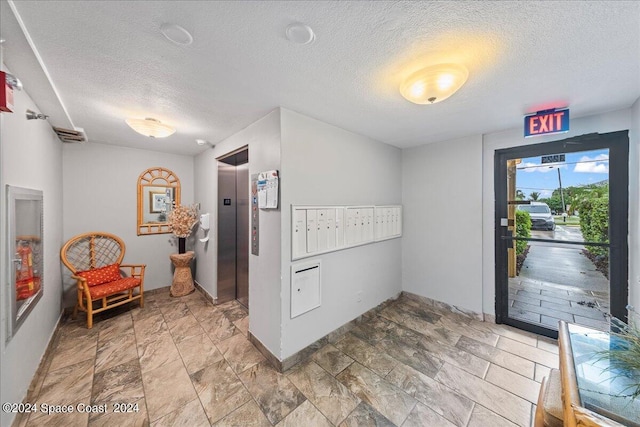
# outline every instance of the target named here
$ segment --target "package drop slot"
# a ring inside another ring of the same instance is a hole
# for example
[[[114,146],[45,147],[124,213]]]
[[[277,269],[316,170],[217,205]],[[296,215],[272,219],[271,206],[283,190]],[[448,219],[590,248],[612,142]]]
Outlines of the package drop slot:
[[[320,260],[313,263],[307,263],[302,265],[292,266],[291,289],[291,319],[320,306]]]

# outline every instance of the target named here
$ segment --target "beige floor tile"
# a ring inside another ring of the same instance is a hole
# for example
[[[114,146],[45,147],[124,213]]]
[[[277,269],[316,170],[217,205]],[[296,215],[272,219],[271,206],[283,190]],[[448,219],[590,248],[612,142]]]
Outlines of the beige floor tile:
[[[212,425],[216,427],[271,427],[272,425],[267,419],[254,400],[251,400],[219,421]]]
[[[504,389],[533,403],[537,402],[540,386],[538,382],[496,365],[492,364],[485,378],[487,381]]]
[[[211,423],[215,423],[251,399],[251,396],[237,376],[226,361],[223,359],[214,363],[191,375],[191,379],[198,396]]]
[[[452,364],[478,377],[483,378],[490,364],[489,362],[468,352],[447,344],[437,343],[426,338],[422,339],[418,345],[423,348],[443,361]]]
[[[197,395],[185,368],[181,360],[177,360],[150,371],[142,371],[142,378],[144,386],[147,408],[149,412],[149,420],[152,422],[182,407],[197,398]]]
[[[90,398],[92,389],[94,368],[94,361],[91,359],[53,371],[48,372],[46,376],[40,393],[37,400],[42,403],[46,403],[50,405],[68,405],[72,401],[81,401],[86,398]]]
[[[360,403],[360,399],[351,393],[344,385],[339,382],[316,363],[312,361],[303,364],[295,368],[288,374],[288,378],[323,415],[335,425],[337,425],[345,419],[355,408]]]
[[[99,330],[99,340],[104,342],[124,333],[133,331],[133,322],[131,313],[128,311],[96,324]]]
[[[537,335],[532,333],[523,331],[507,325],[497,324],[489,322],[484,322],[476,320],[472,320],[469,324],[471,328],[501,336],[503,336],[535,347],[537,343]]]
[[[138,347],[139,345],[149,342],[157,340],[159,335],[170,332],[162,314],[159,313],[152,316],[144,317],[138,320],[134,320],[134,330]]]
[[[464,371],[452,365],[445,363],[436,376],[436,380],[451,387],[459,393],[493,411],[515,423],[522,426],[529,426],[530,414],[531,403],[510,393],[503,389]]]
[[[391,322],[383,317],[377,316],[373,316],[365,321],[358,323],[350,332],[357,337],[373,345],[386,338]]]
[[[559,354],[558,341],[550,338],[544,337],[538,337],[537,346],[539,348],[555,354]]]
[[[348,356],[331,344],[327,344],[315,353],[312,358],[315,362],[334,376],[338,374],[352,363],[353,363],[353,359]]]
[[[439,324],[435,324],[426,321],[420,318],[410,316],[403,320],[402,324],[410,329],[423,335],[433,341],[453,346],[460,338],[463,335]]]
[[[416,400],[400,389],[390,383],[385,381],[373,372],[360,364],[355,362],[338,375],[336,378],[346,386],[358,397],[369,404],[396,425],[401,425],[416,404]]]
[[[215,345],[211,341],[205,333],[179,342],[176,345],[189,374],[192,374],[218,361],[223,360],[223,356]]]
[[[552,369],[540,364],[535,363],[535,371],[534,380],[538,382],[542,382],[543,377],[549,377],[549,375],[551,370]]]
[[[210,424],[199,399],[195,399],[182,407],[174,411],[151,423],[151,427],[209,427]]]
[[[84,361],[89,360],[94,360],[96,356],[98,337],[96,336],[87,339],[66,336],[62,336],[59,341],[54,353],[49,370],[52,371]]]
[[[173,338],[174,342],[178,343],[183,340],[203,334],[204,332],[196,318],[189,312],[188,314],[175,320],[167,321],[168,328]]]
[[[190,314],[190,310],[186,303],[179,301],[173,302],[175,303],[160,306],[160,310],[162,313],[166,322],[168,323],[177,320],[186,316]]]
[[[93,401],[133,400],[140,404],[138,412],[45,417],[41,414],[31,414],[21,425],[107,426],[190,425],[248,426],[295,425],[306,426],[334,424],[346,427],[359,426],[425,425],[470,427],[530,425],[540,381],[558,362],[557,347],[553,341],[503,325],[478,321],[423,302],[402,297],[368,313],[345,335],[341,332],[334,333],[330,344],[321,348],[306,362],[282,375],[274,370],[246,337],[249,321],[246,311],[236,301],[214,306],[196,292],[182,298],[171,298],[168,287],[145,296],[145,308],[124,306],[96,316],[94,329],[88,330],[83,314],[76,320],[63,321],[54,339],[53,350],[42,363],[42,375],[36,380],[37,401],[55,404],[68,404],[71,399],[89,404]]]
[[[396,427],[394,424],[367,403],[361,402],[343,422],[338,427]]]
[[[473,401],[459,394],[450,388],[414,369],[401,363],[393,369],[384,379],[402,390],[441,416],[452,422],[455,425],[462,427],[466,426],[468,420],[474,405]]]
[[[524,358],[544,365],[551,368],[557,368],[559,363],[558,355],[511,339],[510,338],[500,337],[497,347],[501,349],[517,355]]]
[[[217,343],[218,348],[235,372],[240,373],[248,369],[265,360],[264,356],[246,339],[243,335],[239,334],[225,340]]]
[[[91,414],[89,425],[92,427],[110,427],[114,426],[123,427],[144,427],[149,426],[148,416],[146,408],[146,403],[144,399],[133,402],[128,400],[125,405],[117,404],[113,403],[107,404],[107,412],[100,414]]]
[[[322,413],[308,401],[305,401],[294,410],[281,421],[277,425],[277,427],[298,427],[303,426],[326,427],[331,427],[335,425],[328,421]]]
[[[109,404],[117,402],[127,403],[128,402],[134,402],[144,398],[144,393],[139,362],[135,359],[130,361],[113,367],[95,374],[93,380],[92,404]]]
[[[247,336],[249,329],[249,318],[250,317],[246,316],[233,322],[234,326],[239,330],[240,330],[243,335]]]
[[[428,407],[418,402],[412,411],[411,411],[406,420],[402,425],[402,427],[419,427],[428,426],[451,427],[455,427],[455,425]]]
[[[343,338],[335,343],[335,347],[361,364],[379,375],[383,377],[389,373],[398,362],[364,341],[347,332]]]
[[[304,396],[289,380],[286,376],[276,371],[266,360],[238,374],[241,380],[249,392],[254,398],[269,421],[274,425],[279,422],[305,400]]]
[[[138,361],[138,356],[135,337],[133,330],[125,332],[114,334],[110,339],[100,340],[99,339],[95,364],[95,368],[96,373],[106,370],[123,363],[132,360]]]
[[[455,346],[469,353],[495,364],[533,379],[535,363],[531,361],[503,350],[497,348],[474,340],[465,336],[463,336]]]
[[[213,342],[216,343],[220,342],[229,338],[236,334],[236,329],[232,322],[221,312],[217,310],[210,313],[206,318],[201,321],[201,326]]]
[[[445,328],[458,333],[467,337],[486,344],[488,345],[495,346],[500,336],[488,328],[473,327],[473,326],[483,322],[476,321],[471,319],[464,319],[464,322],[460,321],[460,316],[449,316],[443,315],[437,323]]]
[[[172,338],[167,330],[154,336],[154,339],[148,339],[142,342],[138,341],[137,348],[140,361],[140,365],[143,372],[153,370],[180,359],[180,355]]]
[[[214,305],[213,305],[207,301],[203,302],[202,301],[192,302],[187,301],[187,304],[192,315],[200,322],[202,322],[210,317],[217,312]]]
[[[383,340],[376,347],[380,351],[405,364],[431,377],[435,376],[442,365],[443,361],[433,354],[426,350],[404,342],[394,337],[394,338]]]
[[[472,413],[471,418],[467,427],[515,427],[518,425],[511,422],[497,414],[487,409],[480,405],[476,405]]]
[[[44,414],[37,418],[30,417],[26,425],[28,427],[76,427],[87,426],[89,418],[89,413],[80,412],[75,409],[78,402],[71,403],[67,401],[64,406],[69,405],[73,408],[73,411],[68,413],[60,413]]]

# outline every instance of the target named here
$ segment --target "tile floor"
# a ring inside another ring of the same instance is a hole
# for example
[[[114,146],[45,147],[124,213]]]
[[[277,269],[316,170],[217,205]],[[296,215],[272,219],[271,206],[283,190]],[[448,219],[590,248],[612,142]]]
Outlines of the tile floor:
[[[146,296],[145,309],[128,308],[96,320],[94,329],[86,330],[82,315],[61,325],[33,383],[28,401],[56,405],[107,405],[107,413],[27,414],[13,424],[23,426],[296,426],[464,426],[469,427],[530,426],[541,379],[558,364],[557,347],[554,341],[504,326],[476,321],[415,300],[404,295],[370,312],[350,331],[320,349],[308,360],[282,374],[276,371],[247,339],[248,317],[244,309],[235,302],[213,306],[197,292],[183,298],[170,298],[167,288]],[[114,404],[128,404],[118,408],[132,412],[114,413]]]
[[[509,316],[521,320],[558,330],[558,321],[563,320],[585,326],[607,331],[610,329],[608,321],[609,315],[609,292],[584,289],[517,277],[509,279]]]

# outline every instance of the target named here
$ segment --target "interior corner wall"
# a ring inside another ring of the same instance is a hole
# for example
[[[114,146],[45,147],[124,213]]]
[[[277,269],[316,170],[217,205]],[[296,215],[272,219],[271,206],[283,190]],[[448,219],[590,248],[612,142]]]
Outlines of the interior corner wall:
[[[37,120],[27,121],[24,114],[27,109],[39,110],[27,92],[23,90],[14,92],[14,113],[0,113],[0,177],[1,218],[2,236],[1,267],[2,272],[0,306],[1,325],[0,330],[0,375],[1,379],[0,402],[21,402],[26,395],[29,386],[56,326],[61,313],[62,284],[60,271],[59,250],[63,241],[62,232],[62,145],[47,121]],[[7,322],[11,321],[10,275],[7,256],[6,185],[43,190],[44,230],[44,264],[43,295],[11,340],[7,342]],[[0,418],[0,426],[10,426],[15,414],[2,411]]]
[[[630,194],[629,201],[630,210],[629,221],[629,281],[630,285],[629,300],[631,305],[634,306],[636,313],[640,313],[640,97],[634,104],[631,109],[630,144],[630,177],[629,190]]]
[[[482,313],[482,161],[482,137],[478,135],[461,139],[430,144],[402,150],[402,194],[404,209],[404,234],[402,240],[402,290],[440,301],[478,313]]]
[[[205,244],[197,242],[195,247],[197,265],[196,280],[212,297],[217,297],[217,249],[218,163],[217,158],[245,146],[249,146],[249,176],[268,170],[280,170],[280,110],[276,109],[266,116],[197,156],[195,160],[195,175],[196,179],[195,200],[201,204],[201,213],[210,212],[210,240]],[[249,254],[249,302],[250,320],[249,330],[271,353],[279,357],[281,353],[280,296],[280,257],[281,233],[280,222],[281,208],[274,210],[259,210],[260,238],[259,243],[260,247],[259,256]],[[202,237],[202,231],[198,230],[198,237]]]
[[[376,205],[401,203],[401,153],[399,149],[285,109],[281,109],[282,137],[282,163],[280,185],[282,224],[282,359],[286,358],[389,298],[396,296],[401,290],[401,239],[394,239],[365,245],[316,256],[291,263],[291,205]],[[321,306],[291,320],[291,288],[290,279],[291,265],[317,259],[322,259],[321,284]],[[362,301],[358,302],[357,292],[362,292]]]
[[[169,254],[177,252],[177,239],[171,234],[137,235],[137,183],[140,174],[148,168],[163,167],[172,170],[181,182],[181,204],[191,204],[194,200],[194,157],[124,147],[106,144],[88,142],[84,144],[65,144],[63,150],[63,182],[64,194],[63,203],[64,215],[63,228],[65,241],[75,235],[92,231],[103,231],[117,235],[124,240],[126,247],[124,262],[146,264],[145,275],[145,291],[172,285],[173,273]],[[75,285],[69,278],[69,272],[64,267],[65,306],[73,306],[75,299]]]
[[[484,135],[482,163],[483,167],[482,186],[483,207],[482,222],[483,237],[482,241],[483,267],[482,285],[483,289],[483,312],[494,315],[495,311],[495,255],[494,251],[495,225],[494,158],[495,150],[512,147],[555,141],[590,133],[606,133],[626,130],[630,130],[630,148],[635,151],[630,153],[630,172],[629,180],[631,185],[635,185],[635,195],[630,191],[630,216],[629,231],[637,236],[640,218],[638,216],[638,193],[637,184],[640,172],[638,164],[638,127],[633,131],[632,110],[628,108],[622,110],[596,115],[571,119],[570,125],[571,129],[568,133],[560,135],[550,135],[533,138],[524,138],[522,128]],[[630,235],[630,245],[629,249],[630,263],[637,265],[640,254],[638,250],[636,237]],[[636,267],[635,278],[629,277],[630,295],[637,295],[639,287]],[[635,112],[635,126],[638,126],[637,111],[638,107],[636,101]]]

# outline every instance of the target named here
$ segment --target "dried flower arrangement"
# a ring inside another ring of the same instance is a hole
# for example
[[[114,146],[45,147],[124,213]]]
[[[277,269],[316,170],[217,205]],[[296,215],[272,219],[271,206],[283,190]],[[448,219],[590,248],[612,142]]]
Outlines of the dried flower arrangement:
[[[198,221],[198,209],[196,204],[191,205],[176,205],[171,211],[168,216],[168,220],[170,228],[174,235],[179,238],[185,238],[189,236],[194,226]]]

